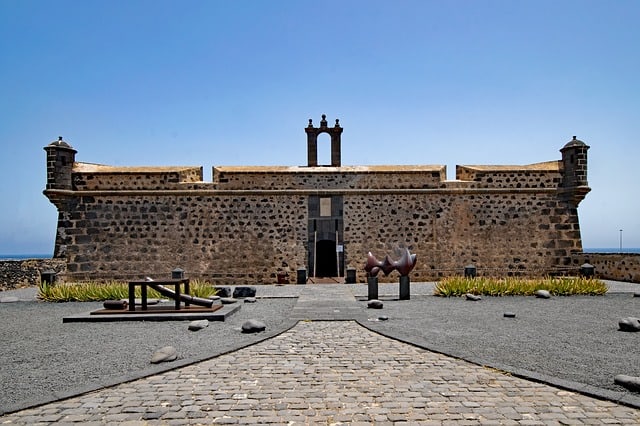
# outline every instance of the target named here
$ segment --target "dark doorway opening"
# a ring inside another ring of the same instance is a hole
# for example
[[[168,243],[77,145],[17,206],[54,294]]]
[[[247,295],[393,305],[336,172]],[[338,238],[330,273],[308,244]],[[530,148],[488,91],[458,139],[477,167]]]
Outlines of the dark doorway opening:
[[[336,245],[335,241],[329,240],[319,240],[316,245],[316,270],[315,277],[334,277],[338,276],[337,258],[336,253]]]

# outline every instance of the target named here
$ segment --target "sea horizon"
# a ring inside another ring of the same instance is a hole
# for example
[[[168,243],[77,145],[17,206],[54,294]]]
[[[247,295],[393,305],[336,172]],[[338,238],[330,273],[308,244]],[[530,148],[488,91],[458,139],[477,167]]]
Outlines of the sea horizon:
[[[584,248],[582,253],[611,253],[634,254],[640,253],[640,248],[618,248]],[[40,259],[50,259],[54,256],[51,254],[46,254],[41,253],[37,254],[0,254],[0,261],[5,260],[17,260]]]

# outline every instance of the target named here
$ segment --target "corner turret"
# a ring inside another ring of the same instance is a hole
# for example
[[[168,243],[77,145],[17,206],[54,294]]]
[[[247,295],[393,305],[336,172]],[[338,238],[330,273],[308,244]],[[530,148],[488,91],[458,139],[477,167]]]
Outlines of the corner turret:
[[[566,144],[560,151],[562,154],[562,168],[563,170],[562,191],[568,199],[574,202],[576,206],[581,202],[590,190],[587,179],[587,152],[590,147],[573,135],[573,139]]]
[[[46,190],[57,189],[72,190],[72,171],[75,160],[75,155],[77,151],[60,137],[57,140],[52,142],[44,148],[47,154],[47,177]]]

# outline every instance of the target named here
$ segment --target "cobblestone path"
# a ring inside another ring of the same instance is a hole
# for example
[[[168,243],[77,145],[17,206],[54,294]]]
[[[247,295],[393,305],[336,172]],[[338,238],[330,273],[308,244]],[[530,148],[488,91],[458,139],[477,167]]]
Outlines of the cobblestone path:
[[[376,334],[351,321],[299,322],[294,328],[270,340],[194,365],[77,397],[0,417],[0,424],[41,424],[52,423],[149,425],[196,424],[423,424],[640,424],[640,411],[545,385],[513,377],[503,373],[413,347]]]

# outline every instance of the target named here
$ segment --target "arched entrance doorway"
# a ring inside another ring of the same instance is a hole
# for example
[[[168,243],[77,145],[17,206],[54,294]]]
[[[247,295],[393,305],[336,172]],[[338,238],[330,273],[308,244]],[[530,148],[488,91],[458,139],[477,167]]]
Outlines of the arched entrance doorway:
[[[336,251],[336,243],[332,240],[322,240],[316,242],[316,270],[315,277],[334,277],[338,276],[338,271]]]

